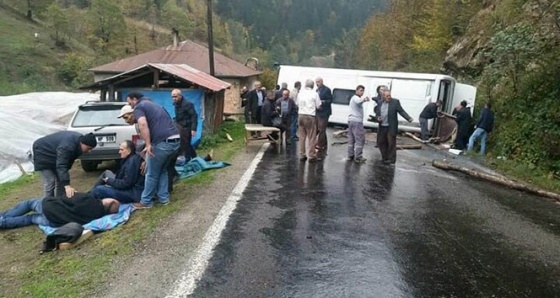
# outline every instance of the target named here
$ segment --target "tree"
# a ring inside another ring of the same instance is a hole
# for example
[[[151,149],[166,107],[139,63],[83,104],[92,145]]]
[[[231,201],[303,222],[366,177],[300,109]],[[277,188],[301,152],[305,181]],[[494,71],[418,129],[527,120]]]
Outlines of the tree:
[[[88,37],[90,44],[94,50],[98,51],[102,54],[109,54],[110,44],[119,42],[119,38],[123,38],[126,27],[125,21],[119,6],[110,0],[92,0],[86,22],[87,22]]]
[[[58,43],[62,42],[61,35],[65,33],[69,25],[69,20],[65,12],[59,4],[58,1],[54,1],[51,5],[48,6],[45,16],[47,20],[47,23],[50,29],[54,30],[55,34],[55,41],[58,45]]]

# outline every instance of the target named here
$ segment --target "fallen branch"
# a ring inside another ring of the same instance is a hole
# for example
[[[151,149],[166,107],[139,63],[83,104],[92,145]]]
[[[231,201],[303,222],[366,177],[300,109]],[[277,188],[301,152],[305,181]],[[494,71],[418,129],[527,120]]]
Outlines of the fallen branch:
[[[404,134],[413,139],[419,142],[425,144],[423,143],[427,143],[427,141],[423,140],[420,138],[419,138],[413,134],[409,132],[405,132]]]
[[[560,202],[560,194],[555,193],[543,190],[530,185],[525,184],[521,183],[508,179],[489,174],[459,166],[450,163],[444,160],[433,160],[432,165],[437,168],[447,170],[452,170],[464,173],[471,176],[509,187],[515,189],[524,191],[546,197],[554,199]]]

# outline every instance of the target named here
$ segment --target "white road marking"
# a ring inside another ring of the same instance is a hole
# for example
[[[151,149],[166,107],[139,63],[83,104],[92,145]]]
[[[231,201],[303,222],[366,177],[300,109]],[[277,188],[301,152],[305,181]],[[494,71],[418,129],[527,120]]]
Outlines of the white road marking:
[[[238,201],[240,200],[243,192],[249,183],[269,144],[265,142],[226,201],[213,223],[206,233],[195,255],[186,266],[185,270],[180,275],[179,279],[176,281],[172,292],[166,296],[167,298],[186,297],[192,294],[196,288],[196,284],[206,269],[210,258],[212,257],[213,250],[220,240],[221,234],[225,227],[230,216],[235,209]]]

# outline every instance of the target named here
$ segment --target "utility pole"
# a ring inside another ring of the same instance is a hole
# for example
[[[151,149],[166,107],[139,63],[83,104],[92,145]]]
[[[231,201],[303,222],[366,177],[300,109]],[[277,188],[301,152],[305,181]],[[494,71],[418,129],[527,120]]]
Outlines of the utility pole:
[[[214,0],[207,0],[207,18],[208,30],[207,28],[208,34],[208,39],[209,59],[209,63],[210,75],[214,76],[215,74],[214,59],[214,50],[213,35],[212,14],[212,1]]]

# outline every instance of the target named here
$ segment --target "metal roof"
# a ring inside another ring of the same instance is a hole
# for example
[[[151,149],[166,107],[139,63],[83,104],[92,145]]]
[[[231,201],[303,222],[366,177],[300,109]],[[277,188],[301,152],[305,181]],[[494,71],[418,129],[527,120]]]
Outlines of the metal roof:
[[[220,91],[229,88],[231,84],[230,84],[185,64],[165,64],[149,63],[136,68],[102,80],[87,86],[80,87],[80,89],[100,89],[104,86],[114,83],[118,81],[123,82],[129,80],[136,79],[141,76],[151,75],[151,70],[156,69],[186,81],[190,82],[207,89],[214,91]]]
[[[113,62],[90,69],[95,73],[106,72],[118,73],[125,72],[150,63],[167,64],[187,64],[196,69],[209,73],[209,51],[207,47],[192,41],[187,40],[180,43],[176,46],[172,45]],[[249,77],[261,74],[261,72],[253,69],[242,64],[217,52],[214,52],[215,76],[220,77]]]

